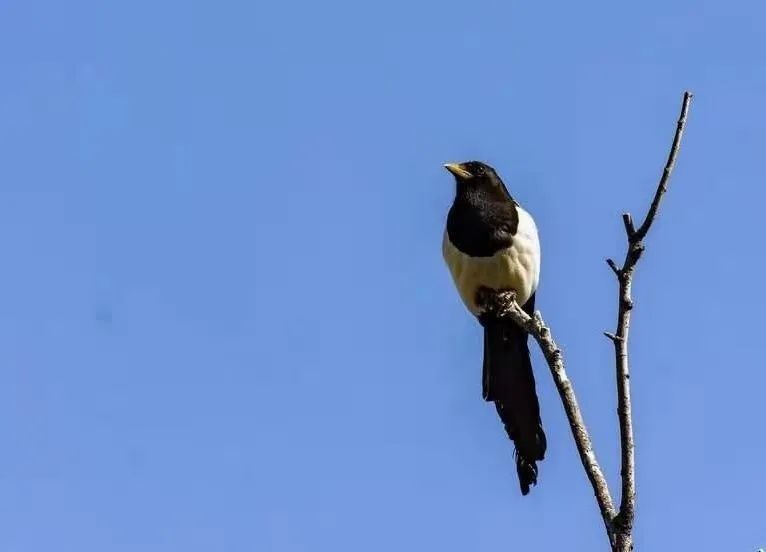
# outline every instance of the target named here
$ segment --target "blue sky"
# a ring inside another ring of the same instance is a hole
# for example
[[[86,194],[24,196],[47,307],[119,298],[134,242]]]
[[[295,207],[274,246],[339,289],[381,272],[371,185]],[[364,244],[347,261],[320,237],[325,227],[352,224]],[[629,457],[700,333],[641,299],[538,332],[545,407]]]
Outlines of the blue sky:
[[[456,1],[322,2],[127,2],[3,0],[0,4],[0,350],[0,548],[5,552],[389,551],[594,550],[606,548],[598,513],[549,375],[537,351],[534,360],[549,446],[536,489],[521,498],[504,430],[480,394],[481,330],[460,303],[441,259],[440,239],[453,188],[442,162],[479,157],[495,165],[513,193],[537,218],[543,246],[543,275],[537,303],[561,344],[601,461],[615,490],[619,465],[611,345],[600,333],[614,327],[616,289],[603,257],[624,254],[620,211],[643,215],[664,162],[684,88],[696,94],[677,171],[636,277],[632,352],[639,497],[636,536],[638,550],[750,551],[766,545],[762,357],[762,219],[766,68],[762,58],[765,6],[752,1],[541,2]]]

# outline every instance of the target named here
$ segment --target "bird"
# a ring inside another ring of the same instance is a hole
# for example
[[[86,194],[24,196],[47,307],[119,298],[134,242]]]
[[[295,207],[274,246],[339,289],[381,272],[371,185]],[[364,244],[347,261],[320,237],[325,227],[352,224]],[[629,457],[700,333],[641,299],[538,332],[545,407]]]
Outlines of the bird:
[[[513,291],[517,302],[528,315],[533,316],[540,275],[541,254],[537,227],[533,218],[510,194],[504,182],[493,167],[482,161],[446,163],[443,167],[455,177],[455,196],[447,215],[442,242],[442,254],[462,302],[483,328],[482,396],[485,401],[492,402],[508,436],[513,443],[517,474],[522,495],[528,495],[531,485],[537,485],[538,462],[544,459],[547,443],[540,415],[540,410],[526,331],[507,318],[502,318],[486,307],[481,294],[486,291]]]

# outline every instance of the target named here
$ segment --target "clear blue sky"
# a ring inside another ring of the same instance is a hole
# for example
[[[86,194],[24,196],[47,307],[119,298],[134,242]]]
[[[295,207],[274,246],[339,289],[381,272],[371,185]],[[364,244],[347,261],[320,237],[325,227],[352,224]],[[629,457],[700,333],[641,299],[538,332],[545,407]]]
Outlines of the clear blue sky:
[[[602,258],[625,252],[619,212],[644,213],[664,161],[684,88],[697,94],[679,165],[635,281],[636,308],[632,346],[639,499],[636,541],[639,550],[750,551],[766,545],[763,404],[763,230],[766,68],[763,61],[764,4],[752,1],[532,2],[488,0],[404,2],[305,1],[127,2],[3,0],[0,7],[0,546],[2,552],[200,552],[604,550],[602,527],[549,374],[536,351],[534,357],[549,447],[538,485],[527,498],[519,494],[510,445],[480,390],[481,332],[458,300],[441,258],[440,239],[454,185],[442,162],[480,157],[496,166],[516,197],[535,215],[542,233],[543,273],[538,303],[562,346],[601,460],[614,486],[619,470],[611,345],[600,333],[614,327],[616,286]]]

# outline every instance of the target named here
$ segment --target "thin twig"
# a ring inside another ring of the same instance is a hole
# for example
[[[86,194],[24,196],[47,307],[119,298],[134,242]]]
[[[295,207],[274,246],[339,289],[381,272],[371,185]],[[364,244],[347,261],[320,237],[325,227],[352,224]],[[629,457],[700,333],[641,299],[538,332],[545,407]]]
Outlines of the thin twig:
[[[607,257],[606,261],[609,266],[612,270],[616,276],[620,277],[620,270],[613,259]]]
[[[622,216],[625,229],[628,236],[631,236],[635,234],[635,230],[633,221],[630,213],[624,213]]]
[[[620,430],[621,456],[621,498],[619,511],[612,526],[615,542],[613,549],[619,552],[627,552],[633,549],[632,533],[635,511],[636,495],[635,474],[634,439],[633,433],[628,341],[633,302],[631,292],[634,270],[644,250],[643,241],[657,216],[659,207],[667,188],[670,177],[675,164],[686,123],[692,94],[687,91],[684,95],[679,119],[669,155],[651,205],[641,226],[635,231],[631,216],[626,213],[623,217],[628,243],[628,247],[622,269],[616,273],[619,284],[619,299],[617,329],[612,340],[614,344],[618,397],[618,414]]]
[[[554,340],[549,328],[544,322],[538,310],[533,319],[516,304],[514,292],[501,292],[488,297],[488,306],[494,309],[498,316],[506,316],[523,328],[536,340],[547,362],[563,404],[581,461],[595,494],[610,542],[612,542],[612,524],[616,511],[602,470],[596,458],[590,436],[584,422],[572,384],[565,371],[563,355]]]
[[[680,148],[680,144],[686,125],[690,104],[693,96],[690,92],[686,91],[684,95],[680,114],[675,134],[665,167],[653,200],[645,218],[641,226],[635,233],[635,237],[636,241],[640,241],[645,237],[656,217],[662,199],[667,190],[667,186],[677,158]]]

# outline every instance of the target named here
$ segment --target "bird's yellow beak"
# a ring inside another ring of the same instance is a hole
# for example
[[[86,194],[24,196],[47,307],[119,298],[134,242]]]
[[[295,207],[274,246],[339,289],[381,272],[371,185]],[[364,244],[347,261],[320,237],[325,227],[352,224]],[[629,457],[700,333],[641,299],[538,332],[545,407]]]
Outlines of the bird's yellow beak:
[[[471,173],[464,168],[461,164],[457,163],[448,163],[444,165],[444,168],[457,177],[463,179],[467,179],[472,177]]]

